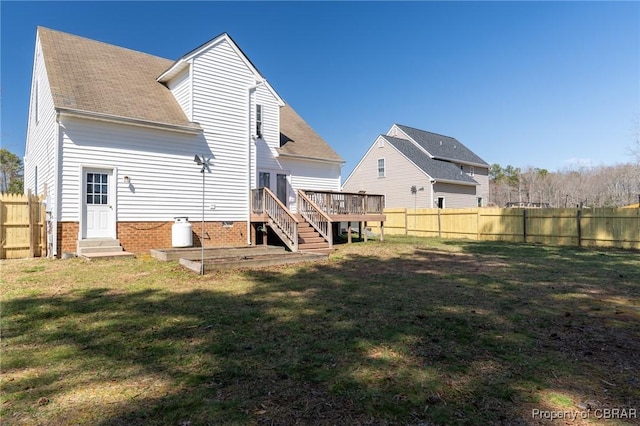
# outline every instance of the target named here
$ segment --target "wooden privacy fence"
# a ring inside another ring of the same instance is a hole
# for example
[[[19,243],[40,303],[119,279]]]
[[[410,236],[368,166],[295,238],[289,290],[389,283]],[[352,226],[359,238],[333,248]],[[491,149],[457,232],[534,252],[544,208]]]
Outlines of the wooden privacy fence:
[[[47,244],[46,237],[46,216],[45,207],[38,196],[30,194],[26,195],[16,194],[0,194],[0,259],[9,259],[45,256]]]
[[[550,245],[564,245],[631,248],[640,249],[640,209],[622,209],[609,208],[587,209],[534,209],[500,208],[440,209],[384,209],[387,220],[384,223],[385,235],[402,235],[429,236],[447,238],[466,238],[476,240],[495,240],[538,243]],[[368,222],[373,231],[379,231],[379,222]]]

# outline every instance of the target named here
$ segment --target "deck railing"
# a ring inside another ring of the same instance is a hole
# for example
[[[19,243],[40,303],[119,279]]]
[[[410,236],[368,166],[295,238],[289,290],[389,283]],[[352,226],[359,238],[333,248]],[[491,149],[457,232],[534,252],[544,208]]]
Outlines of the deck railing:
[[[298,234],[297,227],[298,221],[280,200],[267,188],[260,188],[262,189],[252,190],[252,209],[253,213],[260,214],[265,213],[273,225],[272,228],[292,251],[298,251]]]
[[[319,207],[310,199],[306,196],[305,192],[298,190],[297,206],[297,210],[308,223],[329,243],[330,247],[332,246],[332,229],[331,218]]]
[[[339,214],[352,215],[383,214],[384,204],[384,195],[323,191],[307,191],[303,192],[314,204],[326,213],[330,215],[341,215]]]

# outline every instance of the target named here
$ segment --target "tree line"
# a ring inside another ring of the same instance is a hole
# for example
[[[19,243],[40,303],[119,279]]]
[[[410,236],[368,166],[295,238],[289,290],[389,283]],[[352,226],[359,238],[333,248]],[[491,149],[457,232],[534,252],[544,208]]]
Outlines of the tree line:
[[[23,194],[23,164],[21,158],[4,148],[0,148],[0,192],[5,193],[14,193]]]
[[[489,170],[490,190],[490,205],[502,207],[506,206],[510,203],[533,203],[545,206],[557,208],[592,207],[620,207],[640,202],[640,157],[638,162],[618,165],[589,167],[580,167],[576,169],[567,169],[555,172],[551,172],[545,169],[529,167],[523,169],[509,165],[503,167],[498,164],[491,165]]]

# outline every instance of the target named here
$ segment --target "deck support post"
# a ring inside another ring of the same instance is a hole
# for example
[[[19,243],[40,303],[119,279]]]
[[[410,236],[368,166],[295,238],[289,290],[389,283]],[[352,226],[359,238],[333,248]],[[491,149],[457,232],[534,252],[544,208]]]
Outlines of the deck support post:
[[[384,240],[384,221],[381,221],[380,224],[380,241],[383,242]]]
[[[351,225],[351,221],[348,221],[347,224],[347,240],[348,244],[351,244],[352,242],[352,234],[351,236],[352,230]]]
[[[362,221],[358,221],[358,241],[362,241]]]
[[[263,244],[264,246],[268,245],[267,236],[268,234],[267,229],[267,225],[264,221],[262,224],[262,229],[263,229],[262,233],[263,239]]]
[[[364,241],[365,243],[368,242],[367,225],[367,221],[364,221]]]

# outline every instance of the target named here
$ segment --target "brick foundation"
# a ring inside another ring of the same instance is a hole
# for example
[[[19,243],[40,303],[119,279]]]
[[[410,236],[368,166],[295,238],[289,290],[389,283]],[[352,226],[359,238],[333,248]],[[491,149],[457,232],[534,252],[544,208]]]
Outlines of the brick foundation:
[[[125,251],[137,254],[148,254],[151,249],[172,247],[172,226],[175,222],[117,222],[117,237]],[[223,225],[223,222],[205,222],[205,239],[201,239],[202,229],[202,222],[191,222],[193,247],[200,247],[203,240],[205,247],[220,246],[243,246],[247,244],[246,234],[247,230],[246,222],[226,222],[232,225]],[[58,257],[64,252],[75,252],[77,247],[78,230],[79,224],[75,222],[60,222],[58,226]]]
[[[79,224],[76,222],[58,222],[57,227],[57,257],[61,257],[63,252],[68,252],[72,253],[76,252],[77,248],[77,244],[79,228]]]

